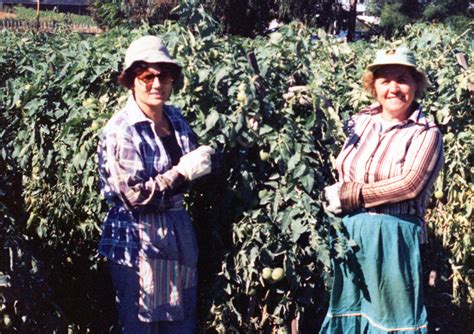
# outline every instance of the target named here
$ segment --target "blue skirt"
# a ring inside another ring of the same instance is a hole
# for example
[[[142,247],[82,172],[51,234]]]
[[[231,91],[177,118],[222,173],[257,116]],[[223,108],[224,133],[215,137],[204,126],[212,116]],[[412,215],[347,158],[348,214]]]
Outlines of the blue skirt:
[[[334,279],[331,291],[329,310],[319,333],[387,333],[391,332],[399,334],[410,333],[428,333],[427,315],[423,299],[422,272],[419,239],[421,228],[417,218],[412,216],[396,216],[381,214],[355,213],[343,217],[343,225],[347,231],[349,238],[355,241],[357,245],[352,256],[346,262],[339,259],[332,262]]]

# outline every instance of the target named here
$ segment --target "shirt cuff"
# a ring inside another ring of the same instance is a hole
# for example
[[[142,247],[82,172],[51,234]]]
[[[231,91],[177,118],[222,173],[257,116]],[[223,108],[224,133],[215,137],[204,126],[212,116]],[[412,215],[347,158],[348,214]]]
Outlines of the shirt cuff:
[[[344,182],[340,189],[340,194],[341,208],[344,213],[352,212],[363,207],[363,204],[361,196],[361,192],[363,184],[354,182]]]
[[[186,179],[183,175],[179,173],[176,167],[173,167],[173,168],[167,171],[164,175],[168,182],[168,187],[172,190],[174,190],[178,188],[184,183]]]

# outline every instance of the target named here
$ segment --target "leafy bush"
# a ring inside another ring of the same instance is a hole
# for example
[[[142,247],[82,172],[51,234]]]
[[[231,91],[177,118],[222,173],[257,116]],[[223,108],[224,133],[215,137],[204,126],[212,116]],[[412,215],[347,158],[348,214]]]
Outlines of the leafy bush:
[[[468,28],[471,32],[474,31],[474,23],[472,17],[466,16],[450,16],[445,20],[445,24],[451,28],[451,29],[459,34],[461,34],[465,32]]]
[[[437,21],[442,20],[445,18],[448,13],[448,11],[447,4],[445,3],[439,4],[431,3],[425,7],[423,11],[423,15],[424,19],[428,21],[432,21],[437,20]]]
[[[104,28],[110,28],[122,25],[127,23],[126,10],[124,1],[118,0],[108,0],[104,1],[96,0],[92,0],[89,6],[89,9],[95,21],[99,27]]]
[[[69,24],[73,24],[94,25],[94,22],[90,16],[85,15],[81,15],[70,13],[61,13],[53,11],[47,10],[40,10],[40,22],[53,22]],[[27,21],[31,22],[36,21],[36,10],[32,8],[28,8],[21,6],[15,6],[13,11],[16,15],[16,19],[23,21]]]
[[[210,332],[284,331],[296,317],[305,331],[316,331],[325,312],[330,256],[350,259],[352,241],[335,237],[339,219],[325,215],[321,208],[320,189],[334,181],[333,162],[343,140],[342,121],[369,101],[360,84],[361,74],[377,49],[403,43],[414,49],[432,84],[423,103],[426,111],[435,118],[445,136],[446,167],[436,187],[443,195],[433,199],[428,219],[431,229],[430,261],[425,261],[427,273],[432,270],[438,273],[435,285],[427,288],[432,330],[447,333],[466,327],[473,296],[471,241],[469,223],[472,219],[472,172],[469,166],[473,135],[470,114],[468,83],[472,83],[472,72],[460,70],[455,57],[457,52],[472,53],[471,32],[459,35],[441,25],[414,25],[409,27],[404,38],[396,41],[374,38],[370,42],[344,43],[295,22],[268,36],[252,39],[222,36],[214,22],[203,10],[184,3],[179,14],[183,24],[167,22],[153,27],[146,25],[134,30],[114,29],[99,36],[23,34],[1,31],[0,60],[0,118],[1,168],[11,176],[1,180],[2,230],[15,225],[14,232],[0,234],[1,245],[7,245],[14,234],[20,249],[42,267],[29,283],[29,292],[44,281],[45,290],[36,298],[16,293],[15,287],[32,265],[24,261],[12,269],[3,255],[9,253],[8,246],[3,246],[0,271],[11,279],[3,300],[16,330],[23,328],[22,315],[46,328],[46,318],[56,325],[64,321],[75,332],[108,332],[114,324],[113,301],[110,281],[96,252],[101,222],[107,207],[97,192],[96,149],[98,133],[112,113],[124,103],[127,94],[115,85],[125,49],[135,37],[149,33],[162,35],[173,56],[183,64],[183,81],[173,97],[173,103],[181,107],[202,141],[218,147],[223,155],[222,172],[211,181],[196,183],[186,202],[196,225],[200,247],[200,327]],[[258,77],[246,59],[253,50],[260,72]],[[14,310],[16,298],[26,307]],[[302,90],[289,87],[305,84]],[[448,305],[450,313],[440,313]]]
[[[95,21],[101,28],[126,27],[135,27],[139,26],[143,23],[154,24],[160,23],[170,16],[170,12],[174,5],[168,2],[143,0],[128,1],[118,0],[108,0],[104,1],[100,0],[94,0],[90,2],[89,8]]]
[[[401,5],[397,3],[393,4],[387,3],[383,7],[380,17],[380,28],[384,35],[388,37],[392,36],[399,35],[404,31],[405,26],[412,22],[408,16],[401,12]]]

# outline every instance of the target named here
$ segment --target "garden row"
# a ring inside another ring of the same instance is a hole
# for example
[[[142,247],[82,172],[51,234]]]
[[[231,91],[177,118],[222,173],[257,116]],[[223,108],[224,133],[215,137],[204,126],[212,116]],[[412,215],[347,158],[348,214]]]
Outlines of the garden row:
[[[172,96],[172,103],[180,106],[203,143],[218,147],[224,158],[220,174],[210,182],[197,182],[186,200],[195,223],[200,247],[200,325],[203,330],[230,333],[279,330],[284,333],[295,318],[308,333],[316,331],[326,306],[330,256],[350,259],[352,242],[335,236],[339,226],[338,219],[325,214],[321,206],[320,193],[324,186],[334,182],[334,159],[344,138],[343,125],[344,119],[371,101],[360,85],[360,76],[378,48],[404,44],[415,50],[421,66],[427,71],[431,85],[423,102],[424,109],[439,125],[444,135],[446,165],[436,185],[438,198],[431,199],[429,216],[430,240],[425,259],[426,283],[431,270],[438,276],[427,286],[429,314],[432,328],[445,333],[464,332],[473,298],[471,229],[473,196],[471,160],[473,135],[471,116],[472,93],[468,88],[473,81],[472,66],[465,69],[457,62],[456,54],[472,54],[472,32],[456,34],[440,25],[413,25],[397,42],[374,37],[370,42],[345,43],[296,23],[284,26],[269,36],[248,39],[220,35],[215,22],[201,9],[184,4],[180,10],[181,21],[152,27],[145,26],[132,31],[114,29],[95,37],[67,34],[47,35],[1,31],[0,60],[0,211],[1,251],[0,262],[0,314],[11,320],[8,325],[24,331],[43,333],[66,327],[76,333],[109,331],[114,321],[112,290],[102,261],[96,254],[101,222],[107,207],[97,191],[97,170],[96,147],[100,130],[112,113],[124,103],[127,94],[115,84],[126,47],[137,36],[150,33],[162,35],[174,57],[183,65],[183,80]]]

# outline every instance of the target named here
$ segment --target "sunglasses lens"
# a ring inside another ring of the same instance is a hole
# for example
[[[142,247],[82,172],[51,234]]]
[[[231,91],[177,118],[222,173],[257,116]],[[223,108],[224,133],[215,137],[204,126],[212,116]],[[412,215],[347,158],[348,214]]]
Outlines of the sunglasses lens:
[[[158,74],[151,74],[151,73],[139,76],[137,78],[146,85],[149,86],[153,85],[153,83],[156,77],[161,82],[159,83],[166,84],[170,83],[174,80],[173,79],[170,73],[165,71]]]
[[[150,85],[152,84],[155,78],[155,76],[151,74],[147,75],[141,78],[141,79],[145,84]]]
[[[168,72],[163,72],[159,74],[158,77],[161,83],[169,83],[173,81],[171,74]]]

